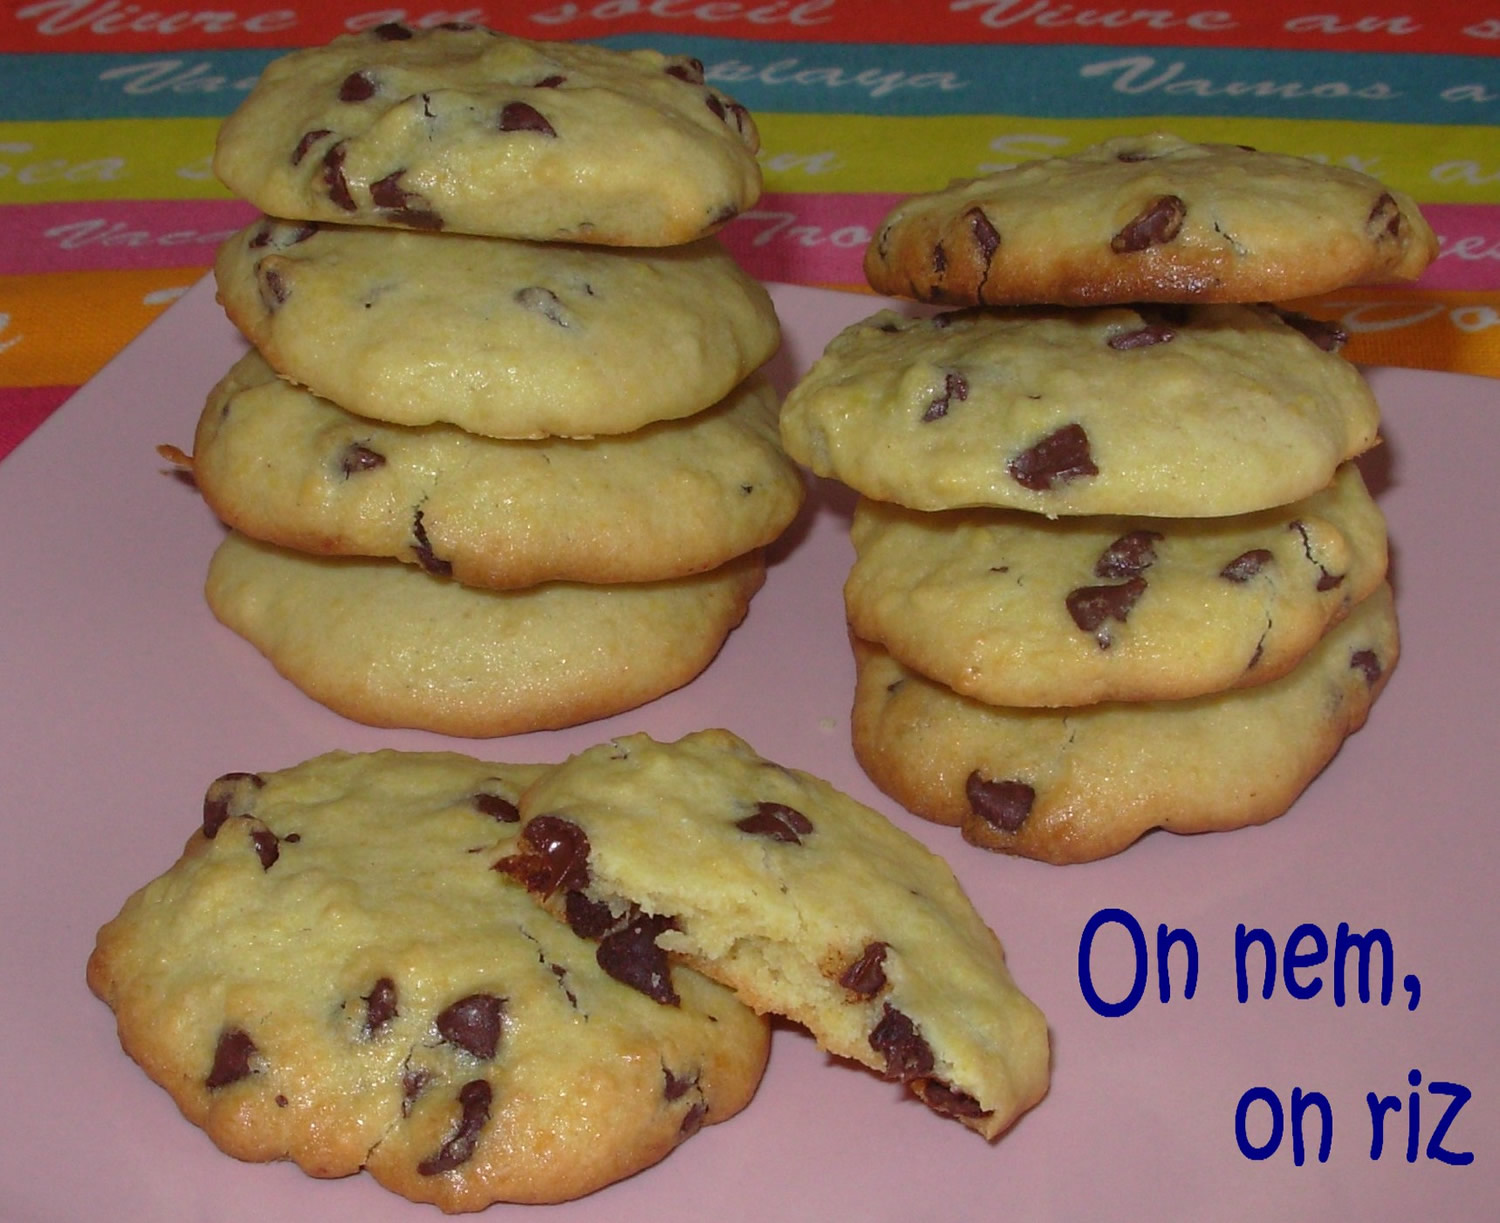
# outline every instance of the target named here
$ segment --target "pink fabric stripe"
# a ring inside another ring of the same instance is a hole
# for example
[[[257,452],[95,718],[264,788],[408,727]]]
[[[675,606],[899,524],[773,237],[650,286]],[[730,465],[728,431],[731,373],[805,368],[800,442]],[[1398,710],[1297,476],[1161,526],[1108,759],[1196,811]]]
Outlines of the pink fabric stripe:
[[[253,219],[255,210],[240,200],[215,201],[109,201],[10,206],[0,210],[0,276],[67,271],[210,265],[217,243]],[[863,286],[862,252],[888,211],[903,197],[895,194],[770,194],[723,230],[724,242],[747,269],[761,279],[801,284]],[[1419,283],[1421,288],[1462,291],[1500,291],[1500,205],[1424,205],[1424,213],[1442,239],[1442,253]]]
[[[10,453],[78,388],[69,386],[50,386],[46,387],[0,387],[0,460]]]
[[[0,210],[0,275],[22,275],[71,271],[137,269],[211,265],[217,245],[258,214],[244,201],[121,200],[7,206]]]

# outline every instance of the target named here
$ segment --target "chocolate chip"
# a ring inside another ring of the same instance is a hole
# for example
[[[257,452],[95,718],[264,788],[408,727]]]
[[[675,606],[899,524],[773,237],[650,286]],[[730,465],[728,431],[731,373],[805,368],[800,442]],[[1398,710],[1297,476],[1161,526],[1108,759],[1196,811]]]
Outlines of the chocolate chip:
[[[295,147],[291,156],[291,164],[295,166],[299,164],[314,145],[331,134],[330,129],[316,129],[305,132]]]
[[[976,769],[966,778],[965,793],[970,809],[977,816],[992,826],[1010,833],[1018,832],[1031,813],[1036,797],[1034,787],[1024,782],[1013,779],[987,779]]]
[[[727,120],[727,110],[723,102],[715,95],[710,93],[705,96],[705,103],[708,108],[715,116],[721,120]]]
[[[947,258],[945,250],[941,243],[937,243],[933,246],[931,261],[931,269],[934,275],[940,276],[945,274],[947,269]]]
[[[481,791],[472,796],[473,806],[482,814],[490,817],[501,823],[514,823],[519,821],[519,811],[515,803],[500,795]]]
[[[399,184],[405,170],[398,170],[371,184],[370,191],[372,202],[379,208],[389,214],[389,219],[408,228],[433,231],[442,229],[445,225],[440,215],[429,206],[425,198],[418,193],[407,191]]]
[[[323,180],[328,192],[330,200],[338,207],[345,211],[356,211],[356,205],[350,192],[343,169],[343,165],[347,152],[344,141],[340,141],[329,148],[322,159],[323,169]]]
[[[452,563],[439,557],[433,551],[423,523],[423,511],[419,509],[415,512],[413,522],[413,543],[412,550],[421,568],[430,574],[442,577],[452,576]]]
[[[968,223],[978,250],[987,268],[1001,243],[1001,235],[985,213],[978,207],[972,207],[964,214],[964,218]]]
[[[694,85],[703,85],[705,78],[704,66],[700,60],[694,57],[687,57],[666,66],[665,72],[669,75]]]
[[[1275,308],[1275,313],[1286,323],[1301,333],[1323,351],[1338,352],[1348,343],[1348,332],[1337,323],[1318,319],[1292,310]]]
[[[869,1035],[869,1044],[886,1059],[885,1077],[903,1082],[928,1075],[933,1069],[934,1061],[931,1049],[910,1018],[886,1002],[881,1020]]]
[[[496,862],[495,868],[513,876],[529,890],[543,896],[549,896],[559,889],[581,890],[589,884],[588,858],[590,846],[586,834],[579,826],[558,816],[545,814],[536,817],[527,824],[520,837],[524,851]]]
[[[498,123],[499,130],[503,132],[533,132],[546,137],[556,137],[557,133],[546,119],[533,107],[526,102],[508,102],[501,111]]]
[[[560,74],[553,74],[545,77],[535,83],[532,88],[556,88],[563,84],[567,77]]]
[[[350,74],[342,81],[338,93],[339,100],[346,103],[355,103],[367,100],[376,94],[376,82],[368,73],[357,71]]]
[[[345,477],[379,468],[387,463],[385,456],[359,442],[350,442],[341,455],[339,467]]]
[[[397,989],[392,979],[388,977],[382,977],[375,982],[369,994],[362,997],[366,1007],[363,1035],[368,1039],[377,1034],[384,1026],[398,1015],[397,1004]]]
[[[244,815],[249,811],[251,794],[265,785],[265,779],[258,774],[247,772],[229,772],[218,778],[208,786],[203,805],[202,830],[206,839],[213,839],[225,821],[233,815]]]
[[[1091,458],[1089,440],[1082,426],[1075,423],[1063,427],[1012,458],[1007,465],[1007,472],[1022,486],[1035,491],[1046,491],[1061,483],[1098,474],[1098,470]]]
[[[1382,673],[1383,667],[1375,651],[1371,649],[1362,649],[1351,654],[1350,659],[1350,667],[1362,672],[1368,684],[1374,685]]]
[[[571,325],[562,302],[552,291],[540,286],[528,286],[516,291],[513,298],[516,303],[524,308],[536,311],[556,325],[566,328]]]
[[[476,993],[457,1000],[437,1015],[435,1021],[438,1032],[447,1043],[454,1045],[477,1058],[487,1060],[495,1055],[502,1033],[504,1009],[504,1000],[488,993]]]
[[[706,1102],[700,1099],[691,1106],[685,1115],[679,1129],[679,1133],[682,1138],[690,1137],[700,1129],[706,1117],[708,1109]]]
[[[967,399],[969,388],[966,380],[963,375],[956,372],[948,372],[945,378],[944,389],[941,395],[933,399],[925,410],[921,418],[922,422],[930,422],[941,418],[947,414],[951,400],[963,401]]]
[[[1186,213],[1186,206],[1180,197],[1173,195],[1162,195],[1153,200],[1112,237],[1110,248],[1116,254],[1135,253],[1153,246],[1170,242],[1179,232]]]
[[[377,38],[383,41],[400,41],[407,40],[413,37],[413,31],[406,26],[397,22],[387,22],[373,27],[370,32]]]
[[[606,901],[592,899],[582,891],[570,890],[564,896],[564,917],[567,924],[580,937],[595,940],[601,938],[619,923],[621,919],[617,918]]]
[[[663,1067],[665,1081],[663,1090],[664,1098],[669,1102],[678,1099],[697,1086],[699,1077],[698,1072],[694,1072],[689,1075],[681,1076],[674,1075],[670,1069]]]
[[[1100,649],[1109,649],[1112,644],[1108,621],[1124,623],[1133,607],[1147,589],[1145,578],[1135,577],[1119,584],[1083,587],[1073,590],[1066,596],[1065,603],[1071,618],[1082,631],[1093,633]]]
[[[670,917],[637,912],[629,922],[600,940],[596,955],[597,962],[606,974],[663,1005],[678,1006],[679,998],[671,983],[670,966],[666,953],[655,941],[659,934],[676,926]]]
[[[461,21],[445,21],[432,28],[453,32],[469,32],[479,28],[473,23]]]
[[[279,839],[270,829],[261,828],[251,831],[250,838],[264,870],[268,870],[275,864],[279,857]]]
[[[275,267],[262,266],[258,268],[259,278],[260,296],[268,311],[273,311],[288,299],[289,292],[284,278]]]
[[[766,837],[783,843],[800,844],[800,838],[813,832],[815,827],[803,813],[783,804],[766,801],[757,803],[754,813],[737,821],[735,826],[743,832]]]
[[[443,1143],[438,1152],[417,1164],[418,1174],[425,1176],[436,1175],[456,1169],[472,1158],[482,1131],[489,1120],[493,1090],[487,1081],[480,1079],[467,1082],[460,1088],[457,1099],[461,1107],[461,1116],[455,1130]]]
[[[852,962],[838,978],[839,984],[861,999],[872,998],[886,987],[887,981],[882,965],[888,950],[888,943],[873,941],[865,946],[859,957]]]
[[[1154,159],[1156,155],[1144,150],[1123,150],[1116,154],[1118,161],[1126,163],[1134,163]]]
[[[218,1037],[211,1069],[204,1081],[205,1088],[213,1092],[253,1074],[252,1058],[257,1052],[257,1048],[250,1036],[240,1028],[232,1027],[223,1030]]]
[[[1116,333],[1107,340],[1109,348],[1120,351],[1126,351],[1153,346],[1172,341],[1176,335],[1175,330],[1164,323],[1152,322],[1132,331]]]
[[[1155,544],[1164,538],[1160,533],[1147,529],[1139,529],[1125,534],[1115,540],[1101,553],[1094,566],[1095,576],[1108,579],[1119,579],[1139,576],[1155,562]]]
[[[433,1077],[430,1071],[406,1065],[402,1075],[402,1102],[401,1113],[403,1117],[408,1116],[412,1105],[425,1088],[429,1085]]]
[[[1299,520],[1294,520],[1288,527],[1300,535],[1302,541],[1304,554],[1309,562],[1317,566],[1319,570],[1319,577],[1316,583],[1316,590],[1321,593],[1334,589],[1343,583],[1345,575],[1341,574],[1336,575],[1329,572],[1313,555],[1310,538],[1305,524]]]
[[[944,1116],[960,1119],[974,1119],[990,1116],[992,1111],[984,1109],[976,1098],[934,1078],[913,1081],[912,1086],[916,1094],[934,1111]]]
[[[1378,240],[1396,238],[1400,232],[1402,217],[1400,206],[1392,194],[1385,192],[1376,199],[1367,218],[1367,231]]]
[[[1219,576],[1233,583],[1245,583],[1256,575],[1267,565],[1274,562],[1274,554],[1266,549],[1252,549],[1241,554],[1226,564],[1220,571]]]

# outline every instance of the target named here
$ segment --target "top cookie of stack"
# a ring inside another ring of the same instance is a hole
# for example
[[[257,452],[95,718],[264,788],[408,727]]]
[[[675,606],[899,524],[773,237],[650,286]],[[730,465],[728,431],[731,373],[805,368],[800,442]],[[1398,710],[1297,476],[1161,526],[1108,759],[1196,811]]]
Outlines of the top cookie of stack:
[[[275,60],[221,130],[213,166],[225,184],[267,214],[223,245],[214,266],[222,306],[254,348],[214,389],[198,426],[191,463],[204,498],[235,532],[214,559],[207,590],[212,609],[307,693],[356,720],[467,735],[507,734],[565,725],[621,711],[686,682],[708,663],[764,578],[761,550],[791,522],[802,500],[801,479],[775,437],[776,397],[759,371],[781,339],[772,302],[711,234],[760,193],[756,128],[744,108],[704,83],[701,63],[685,56],[528,41],[459,22],[423,29],[389,23]]]
[[[960,308],[928,318],[883,311],[840,333],[784,403],[780,431],[791,456],[863,493],[852,528],[857,558],[844,595],[860,669],[853,724],[856,754],[879,785],[918,814],[961,827],[975,844],[1054,861],[1081,861],[1119,851],[1153,826],[1191,832],[1259,822],[1280,814],[1360,723],[1396,657],[1383,520],[1350,460],[1378,442],[1379,408],[1357,369],[1340,355],[1341,329],[1265,303],[1353,284],[1418,276],[1437,250],[1434,236],[1411,199],[1365,175],[1303,159],[1157,134],[1112,140],[1073,156],[1032,162],[903,202],[887,217],[865,255],[866,278],[877,292]]]

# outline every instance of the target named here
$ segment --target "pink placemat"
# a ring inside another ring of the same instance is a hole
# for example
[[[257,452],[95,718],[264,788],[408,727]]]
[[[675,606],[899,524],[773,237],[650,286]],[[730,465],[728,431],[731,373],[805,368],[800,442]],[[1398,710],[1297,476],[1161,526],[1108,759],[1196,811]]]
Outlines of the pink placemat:
[[[945,854],[1007,947],[1015,977],[1048,1013],[1054,1039],[1052,1095],[995,1145],[931,1114],[867,1072],[828,1061],[798,1029],[779,1029],[760,1095],[739,1118],[704,1131],[655,1168],[587,1199],[530,1214],[560,1221],[784,1220],[1493,1219],[1500,1194],[1500,1039],[1494,887],[1500,766],[1493,701],[1500,646],[1493,628],[1500,511],[1487,494],[1500,461],[1493,380],[1399,370],[1369,371],[1386,413],[1386,441],[1366,469],[1390,525],[1404,654],[1370,721],[1284,818],[1258,829],[1191,839],[1155,834],[1116,859],[1062,869],[985,854],[895,808],[860,774],[847,742],[852,673],[839,590],[850,560],[847,493],[820,482],[804,519],[778,551],[766,586],[712,668],[690,686],[635,712],[571,730],[480,743],[356,726],[302,697],[206,611],[200,585],[220,529],[196,495],[153,454],[157,442],[188,445],[204,393],[242,349],[202,283],[9,457],[0,473],[0,647],[4,653],[0,788],[0,1028],[7,1042],[5,1108],[0,1110],[0,1218],[26,1223],[433,1219],[437,1213],[396,1199],[365,1177],[319,1183],[287,1165],[247,1166],[218,1153],[120,1051],[108,1010],[86,992],[82,970],[96,930],[132,890],[167,867],[197,823],[205,784],[225,770],[279,768],[330,748],[449,747],[496,759],[552,760],[616,734],[643,729],[664,740],[711,724],[730,727],[771,758],[824,775]],[[773,368],[785,384],[839,327],[874,308],[872,298],[776,286],[789,344]],[[1381,955],[1371,958],[1375,997],[1359,1002],[1357,956],[1346,961],[1344,1006],[1334,1004],[1335,964],[1313,957],[1319,931],[1332,945],[1341,922],[1357,933],[1385,931],[1393,948],[1391,1001],[1380,1004]],[[1249,1001],[1237,1002],[1234,945],[1241,923],[1307,955],[1290,980],[1311,997],[1293,998],[1279,972],[1266,1001],[1253,955]],[[1140,1004],[1118,1019],[1091,1009],[1079,976],[1081,936],[1106,910],[1092,945],[1088,979],[1102,1000],[1126,999],[1136,976],[1130,922],[1147,948]],[[1195,993],[1185,999],[1184,951],[1172,953],[1170,1002],[1160,1001],[1155,949],[1161,928],[1190,931],[1200,954]],[[1320,1160],[1321,1098],[1333,1123],[1326,1162]],[[1384,1117],[1379,1157],[1372,1154],[1372,1114]],[[500,1206],[488,1218],[521,1218],[526,1208]]]

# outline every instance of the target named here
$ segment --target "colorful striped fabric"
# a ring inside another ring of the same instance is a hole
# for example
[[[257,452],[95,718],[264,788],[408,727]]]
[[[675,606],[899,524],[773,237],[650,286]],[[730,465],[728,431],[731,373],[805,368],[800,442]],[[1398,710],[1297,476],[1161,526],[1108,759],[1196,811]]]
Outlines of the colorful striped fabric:
[[[575,3],[523,0],[461,10],[378,9],[344,0],[313,6],[200,8],[170,0],[5,0],[0,16],[0,455],[5,454],[208,269],[215,245],[253,215],[214,180],[208,165],[217,126],[275,55],[388,20],[478,22],[528,37],[577,39],[695,54],[710,79],[754,111],[762,133],[766,195],[723,234],[747,269],[765,279],[861,290],[860,254],[881,217],[901,196],[1032,157],[1071,152],[1108,136],[1157,129],[1315,157],[1363,169],[1416,197],[1442,239],[1441,256],[1417,285],[1344,291],[1298,306],[1346,324],[1355,361],[1500,376],[1500,14],[1485,17],[1473,0],[1363,0],[1356,6],[1312,0],[1174,0],[1151,8],[1108,0],[598,0]]]

